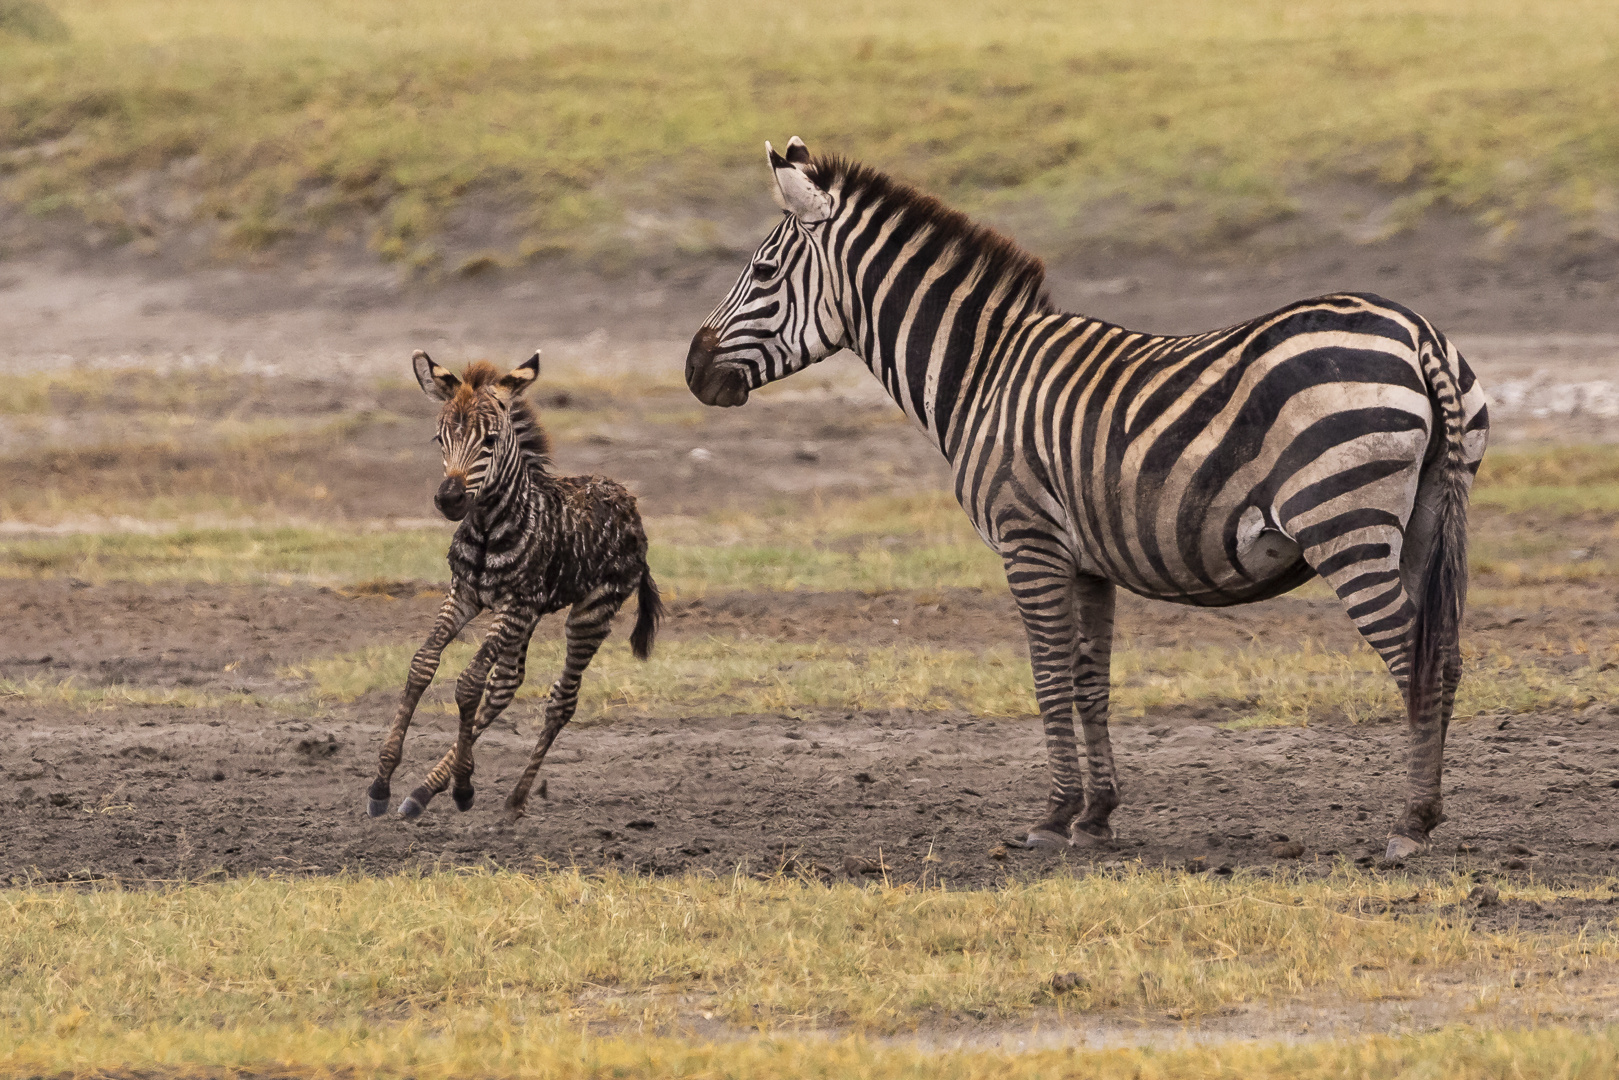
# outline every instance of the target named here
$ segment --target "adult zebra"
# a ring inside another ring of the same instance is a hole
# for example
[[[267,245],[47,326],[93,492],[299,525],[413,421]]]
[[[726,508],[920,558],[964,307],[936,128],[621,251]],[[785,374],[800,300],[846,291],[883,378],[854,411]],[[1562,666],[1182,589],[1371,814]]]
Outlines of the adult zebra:
[[[1149,335],[1054,309],[1045,294],[1042,262],[935,200],[858,163],[812,156],[796,136],[784,156],[765,146],[783,219],[691,342],[686,369],[687,386],[707,405],[741,406],[751,391],[848,347],[953,464],[957,498],[988,545],[1000,554],[1026,629],[1052,775],[1047,817],[1028,833],[1031,845],[1106,843],[1119,796],[1106,721],[1115,587],[1175,603],[1220,607],[1277,596],[1318,574],[1335,589],[1365,640],[1381,655],[1406,697],[1411,745],[1406,802],[1391,831],[1386,856],[1392,861],[1420,851],[1443,818],[1440,782],[1444,741],[1460,673],[1459,624],[1466,590],[1466,499],[1488,435],[1483,393],[1461,356],[1426,320],[1401,306],[1368,294],[1336,294],[1305,300],[1228,329],[1184,337]],[[1088,768],[1082,776],[1072,719],[1078,709]]]

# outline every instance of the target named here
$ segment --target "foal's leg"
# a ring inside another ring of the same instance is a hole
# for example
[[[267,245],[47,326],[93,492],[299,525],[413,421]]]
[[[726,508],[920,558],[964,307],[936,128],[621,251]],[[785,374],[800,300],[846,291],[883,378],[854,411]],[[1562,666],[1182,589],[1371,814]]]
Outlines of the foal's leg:
[[[441,607],[430,635],[414,656],[410,665],[405,688],[390,731],[381,750],[377,775],[369,788],[367,809],[370,816],[377,817],[386,812],[390,791],[390,781],[402,754],[402,744],[418,702],[437,670],[443,650],[482,608],[473,594],[453,584],[451,590]]]
[[[499,613],[480,648],[458,678],[456,685],[456,700],[460,719],[459,732],[466,733],[474,724],[489,676],[491,666],[530,630],[522,617],[515,617],[510,611]],[[433,797],[448,787],[452,768],[461,741],[458,733],[457,746],[439,762],[400,805],[399,813],[408,819],[419,817]]]
[[[582,676],[610,630],[611,620],[628,596],[602,587],[573,606],[566,624],[567,650],[563,672],[551,688],[546,710],[545,724],[526,768],[506,801],[507,815],[513,819],[523,816],[530,789],[554,740],[575,713]]]
[[[1041,543],[1025,540],[1002,553],[1009,585],[1023,619],[1028,639],[1036,695],[1044,726],[1052,784],[1046,817],[1029,831],[1027,841],[1031,847],[1067,847],[1071,823],[1084,807],[1084,786],[1076,748],[1074,725],[1075,680],[1078,634],[1074,608],[1075,570],[1055,539]]]

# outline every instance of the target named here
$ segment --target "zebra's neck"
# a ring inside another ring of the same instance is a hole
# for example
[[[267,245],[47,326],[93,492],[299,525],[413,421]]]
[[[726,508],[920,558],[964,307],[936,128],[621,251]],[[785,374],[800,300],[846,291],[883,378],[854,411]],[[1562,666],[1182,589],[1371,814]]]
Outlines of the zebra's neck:
[[[966,404],[986,401],[985,388],[997,381],[1015,343],[1033,321],[1054,315],[1040,290],[1030,285],[1029,277],[1008,271],[996,253],[925,224],[908,229],[903,207],[882,218],[880,212],[860,214],[841,240],[842,301],[851,350],[858,354],[896,402],[953,462],[959,452]]]
[[[521,533],[526,526],[526,521],[535,499],[534,481],[527,459],[514,448],[491,472],[480,491],[472,511],[476,530],[495,546],[510,533]]]

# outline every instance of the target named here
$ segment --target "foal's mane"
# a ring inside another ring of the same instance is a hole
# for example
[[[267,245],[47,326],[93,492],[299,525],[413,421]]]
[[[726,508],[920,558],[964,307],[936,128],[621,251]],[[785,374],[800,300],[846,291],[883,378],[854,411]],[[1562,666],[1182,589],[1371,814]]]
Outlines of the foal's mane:
[[[547,435],[529,401],[522,394],[509,398],[509,412],[521,452],[530,464],[543,470],[549,466],[550,443]],[[470,409],[480,391],[495,385],[506,373],[490,362],[481,360],[470,363],[461,375],[461,385],[448,404],[451,408]]]

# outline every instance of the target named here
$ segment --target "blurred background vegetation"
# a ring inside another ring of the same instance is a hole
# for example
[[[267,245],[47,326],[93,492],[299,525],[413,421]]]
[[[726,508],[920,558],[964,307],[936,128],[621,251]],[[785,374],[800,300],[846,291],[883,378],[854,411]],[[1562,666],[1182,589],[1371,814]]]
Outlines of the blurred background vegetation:
[[[1459,210],[1504,239],[1527,220],[1552,219],[1571,234],[1619,231],[1619,4],[1606,0],[1253,0],[1237,5],[1185,0],[1054,2],[699,0],[473,0],[265,0],[250,4],[181,0],[0,0],[0,201],[14,217],[88,222],[114,240],[156,251],[181,234],[206,232],[211,255],[253,252],[293,237],[358,246],[421,267],[441,265],[445,230],[471,230],[494,264],[558,253],[610,260],[650,252],[694,256],[745,245],[766,202],[760,143],[799,134],[813,147],[871,161],[1017,230],[1049,257],[1095,241],[1172,248],[1219,246],[1286,223],[1310,209],[1312,192],[1375,191],[1377,208],[1342,224],[1352,240],[1374,240],[1402,229],[1436,206]]]

